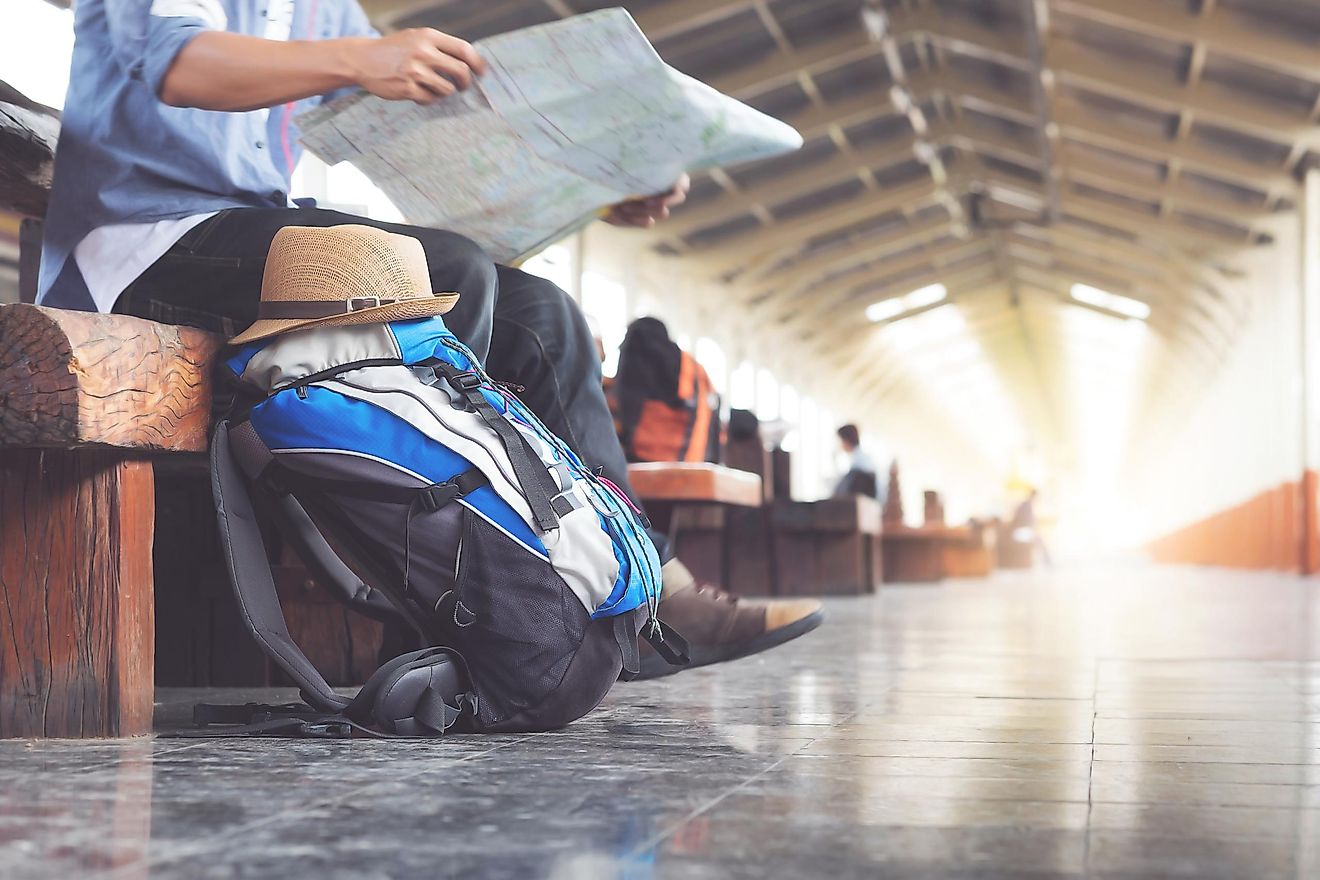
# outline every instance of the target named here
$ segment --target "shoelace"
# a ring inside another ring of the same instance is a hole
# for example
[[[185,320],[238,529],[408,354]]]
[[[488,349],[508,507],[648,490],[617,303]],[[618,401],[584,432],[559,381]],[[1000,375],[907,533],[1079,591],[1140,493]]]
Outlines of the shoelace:
[[[710,595],[717,601],[726,601],[732,604],[738,604],[739,597],[712,585],[708,584],[697,583],[694,590],[700,595]]]

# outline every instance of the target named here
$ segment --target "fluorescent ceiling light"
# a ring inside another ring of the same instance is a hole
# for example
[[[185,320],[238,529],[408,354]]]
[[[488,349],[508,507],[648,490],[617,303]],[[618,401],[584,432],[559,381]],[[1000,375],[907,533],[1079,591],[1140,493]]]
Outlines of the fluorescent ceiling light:
[[[1151,312],[1150,306],[1142,301],[1112,293],[1086,284],[1077,283],[1072,285],[1070,293],[1073,299],[1081,303],[1116,313],[1131,318],[1144,321],[1148,318]]]
[[[906,313],[927,307],[943,301],[947,298],[947,288],[941,282],[916,289],[904,295],[882,300],[873,304],[866,309],[866,317],[873,322],[882,322]]]

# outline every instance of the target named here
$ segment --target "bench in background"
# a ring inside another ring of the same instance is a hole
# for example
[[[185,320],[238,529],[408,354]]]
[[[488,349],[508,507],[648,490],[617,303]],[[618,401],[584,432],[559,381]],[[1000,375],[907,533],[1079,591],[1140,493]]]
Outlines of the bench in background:
[[[777,500],[773,506],[774,549],[780,594],[788,595],[860,595],[874,592],[882,581],[881,506],[873,497],[852,496],[808,502]]]
[[[726,511],[733,509],[759,509],[763,503],[762,479],[753,474],[718,465],[705,463],[640,463],[629,465],[629,480],[645,507],[655,529],[670,536],[672,549],[700,581],[728,587],[731,582],[729,532],[726,528]]]

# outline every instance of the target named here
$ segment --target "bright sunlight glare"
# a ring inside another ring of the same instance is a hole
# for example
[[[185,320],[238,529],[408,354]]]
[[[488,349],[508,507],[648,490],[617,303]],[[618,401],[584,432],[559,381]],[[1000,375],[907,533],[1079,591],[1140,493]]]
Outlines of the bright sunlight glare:
[[[35,101],[62,110],[68,85],[73,40],[73,15],[71,11],[58,8],[42,0],[4,0],[3,25],[0,29],[0,79]]]

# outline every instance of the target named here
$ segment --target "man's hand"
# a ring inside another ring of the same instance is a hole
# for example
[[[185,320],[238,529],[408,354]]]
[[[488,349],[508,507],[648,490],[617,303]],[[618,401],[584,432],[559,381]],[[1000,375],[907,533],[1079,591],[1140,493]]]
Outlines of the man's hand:
[[[670,209],[681,204],[686,200],[691,184],[690,176],[684,173],[670,190],[646,198],[627,200],[611,207],[607,215],[603,219],[612,225],[645,228],[653,227],[658,221],[666,219],[670,213]]]
[[[394,33],[381,38],[361,38],[350,41],[348,60],[357,84],[378,97],[391,100],[407,100],[426,105],[470,86],[474,77],[486,73],[486,63],[468,42],[430,28],[415,28]]]
[[[470,85],[474,75],[484,74],[487,66],[469,43],[429,28],[405,30],[385,37],[353,37],[316,41],[281,42],[215,30],[198,35],[181,50],[162,82],[159,97],[168,105],[222,111],[242,111],[271,107],[328,93],[344,87],[359,86],[382,98],[429,104]]]

